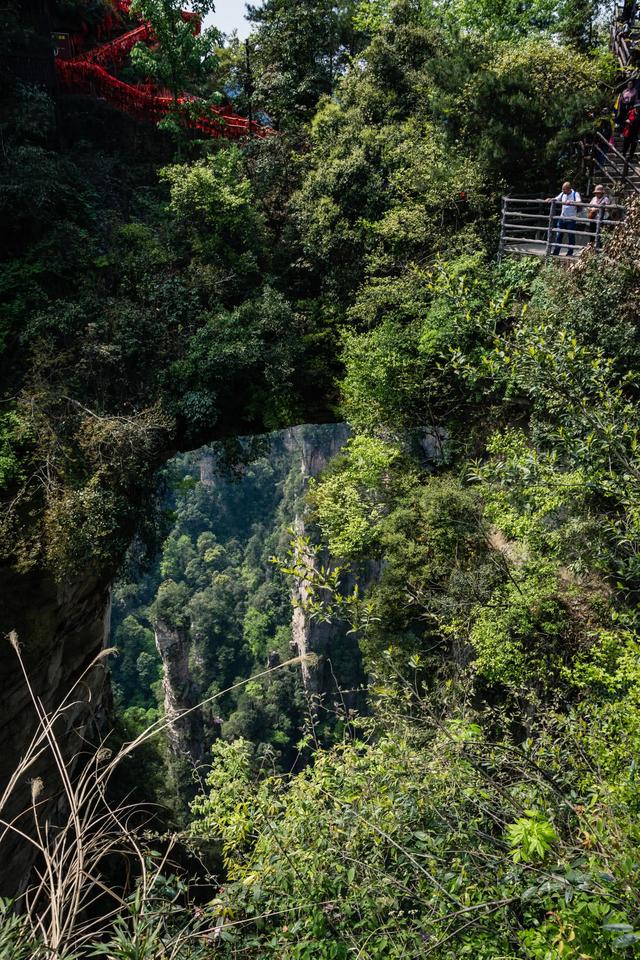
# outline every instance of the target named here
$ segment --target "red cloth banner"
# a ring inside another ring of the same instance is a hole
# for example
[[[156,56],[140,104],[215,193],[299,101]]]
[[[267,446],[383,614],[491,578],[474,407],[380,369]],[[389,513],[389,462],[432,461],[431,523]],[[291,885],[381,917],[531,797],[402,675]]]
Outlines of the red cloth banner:
[[[106,101],[112,106],[137,119],[156,122],[167,116],[176,105],[171,97],[159,94],[150,83],[138,86],[117,79],[106,68],[117,68],[123,64],[135,45],[140,42],[153,43],[154,35],[150,24],[143,22],[132,29],[72,58],[66,58],[62,52],[55,60],[57,74],[61,89],[70,93],[87,94]],[[183,116],[183,121],[187,127],[199,130],[213,138],[221,137],[235,139],[251,135],[263,138],[274,134],[273,130],[235,114],[228,106],[206,107],[201,115],[193,117],[193,110]],[[114,7],[123,15],[129,15],[130,0],[115,0]],[[182,10],[184,21],[193,21],[195,30],[200,30],[200,21],[197,15]],[[197,102],[185,95],[178,99],[178,105]],[[109,17],[108,30],[112,29],[113,17]]]

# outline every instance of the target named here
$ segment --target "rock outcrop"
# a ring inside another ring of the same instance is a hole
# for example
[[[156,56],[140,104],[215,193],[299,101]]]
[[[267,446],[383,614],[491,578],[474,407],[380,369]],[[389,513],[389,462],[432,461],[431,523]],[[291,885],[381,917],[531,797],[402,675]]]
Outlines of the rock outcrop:
[[[0,662],[0,795],[19,764],[38,726],[37,715],[17,656],[6,637],[10,631],[15,631],[21,644],[21,653],[33,692],[49,716],[75,686],[70,706],[65,711],[57,730],[68,768],[73,769],[86,753],[87,745],[98,742],[99,730],[109,712],[110,700],[106,663],[103,659],[89,667],[103,649],[109,635],[110,601],[109,584],[89,577],[65,584],[58,584],[40,574],[20,574],[4,570],[0,578],[2,593],[0,631],[5,647]],[[12,822],[29,832],[33,824],[30,810],[31,780],[42,779],[41,809],[64,816],[60,798],[60,783],[54,758],[50,750],[45,750],[19,781],[0,815],[5,822]],[[35,857],[34,847],[16,834],[8,831],[3,841],[0,859],[0,896],[15,896],[24,886]]]
[[[336,691],[342,679],[336,676],[331,657],[338,644],[349,647],[350,660],[359,664],[359,652],[354,635],[347,636],[347,626],[337,619],[321,620],[310,616],[306,609],[311,587],[308,579],[299,579],[293,588],[292,644],[295,652],[302,657],[302,677],[305,689],[311,703],[319,703],[325,695]],[[303,491],[309,479],[320,474],[348,440],[351,431],[345,423],[308,428],[295,428],[288,432],[288,441],[292,449],[297,444],[300,450],[301,487]],[[301,510],[294,520],[295,533],[310,540],[310,544],[317,543],[317,532],[313,527],[309,527]],[[309,552],[304,561],[310,570],[321,564],[327,566],[329,558],[322,549],[319,553]],[[346,594],[353,589],[356,579],[354,575],[349,575],[342,580],[342,588]],[[353,702],[352,694],[346,694],[346,701]]]
[[[168,724],[166,734],[171,757],[170,766],[180,797],[187,802],[193,798],[194,784],[193,772],[202,762],[204,754],[204,734],[202,709],[197,705],[199,701],[198,691],[193,681],[190,661],[191,643],[189,627],[178,627],[159,619],[154,624],[156,646],[162,660],[163,670],[164,711]]]

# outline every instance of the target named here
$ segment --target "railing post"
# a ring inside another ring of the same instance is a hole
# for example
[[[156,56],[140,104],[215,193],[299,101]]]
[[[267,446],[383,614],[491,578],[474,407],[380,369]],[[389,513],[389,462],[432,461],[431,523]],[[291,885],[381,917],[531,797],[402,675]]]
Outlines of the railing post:
[[[501,261],[504,251],[504,239],[506,228],[506,218],[508,199],[503,196],[502,201],[502,210],[501,225],[500,238],[498,252],[498,261]]]
[[[551,200],[550,204],[547,235],[547,241],[545,249],[545,260],[550,254],[550,250],[552,241],[554,212],[555,204],[555,200]]]
[[[585,167],[585,172],[587,176],[587,192],[590,193],[595,174],[596,168],[601,168],[598,159],[598,150],[595,140],[589,147]]]
[[[599,208],[596,218],[596,225],[594,245],[594,251],[597,253],[599,249],[599,243],[601,228],[603,217],[603,211]]]

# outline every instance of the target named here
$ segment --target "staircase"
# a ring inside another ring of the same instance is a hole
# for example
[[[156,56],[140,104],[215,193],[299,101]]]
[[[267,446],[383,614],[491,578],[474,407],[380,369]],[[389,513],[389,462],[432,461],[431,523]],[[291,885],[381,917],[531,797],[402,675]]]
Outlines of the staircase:
[[[640,163],[636,161],[627,162],[622,153],[624,139],[618,133],[611,144],[601,133],[597,133],[585,157],[588,174],[587,200],[573,205],[577,211],[573,230],[569,236],[562,234],[563,244],[559,244],[558,224],[561,214],[561,204],[534,197],[503,196],[500,242],[498,256],[533,256],[552,259],[558,263],[569,263],[587,247],[594,253],[599,252],[607,236],[626,218],[626,202],[640,195]],[[621,73],[626,80],[637,75],[638,51],[640,47],[640,24],[622,24],[620,7],[616,0],[610,29],[611,49],[619,64]],[[589,221],[589,198],[596,182],[605,186],[610,202],[597,218]],[[554,250],[565,250],[564,257],[554,255]]]
[[[598,133],[593,156],[593,167],[592,178],[594,182],[601,181],[609,188],[609,194],[620,199],[631,196],[640,195],[640,168],[635,160],[627,164],[622,154],[623,140],[621,135],[616,135],[613,146],[602,135]]]
[[[611,148],[602,134],[597,134],[594,150],[593,179],[600,177],[619,198],[640,195],[640,167],[637,161],[626,163],[622,155],[623,137],[617,133]],[[615,0],[610,31],[610,48],[616,59],[625,82],[638,76],[637,55],[640,44],[640,26],[637,19],[625,24],[622,19],[622,9],[619,0]]]

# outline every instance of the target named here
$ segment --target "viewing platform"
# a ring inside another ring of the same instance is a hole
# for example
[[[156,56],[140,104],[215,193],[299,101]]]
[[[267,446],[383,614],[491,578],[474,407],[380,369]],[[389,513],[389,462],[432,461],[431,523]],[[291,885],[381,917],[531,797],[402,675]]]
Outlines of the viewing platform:
[[[506,256],[531,256],[563,260],[578,256],[588,246],[598,253],[607,238],[625,218],[626,211],[624,206],[611,202],[598,208],[592,219],[587,215],[595,208],[588,202],[576,202],[577,217],[572,223],[576,228],[567,230],[566,224],[560,229],[562,203],[558,201],[527,197],[504,196],[502,200],[501,234],[499,248],[499,258]],[[558,244],[558,233],[562,228],[562,243]]]

